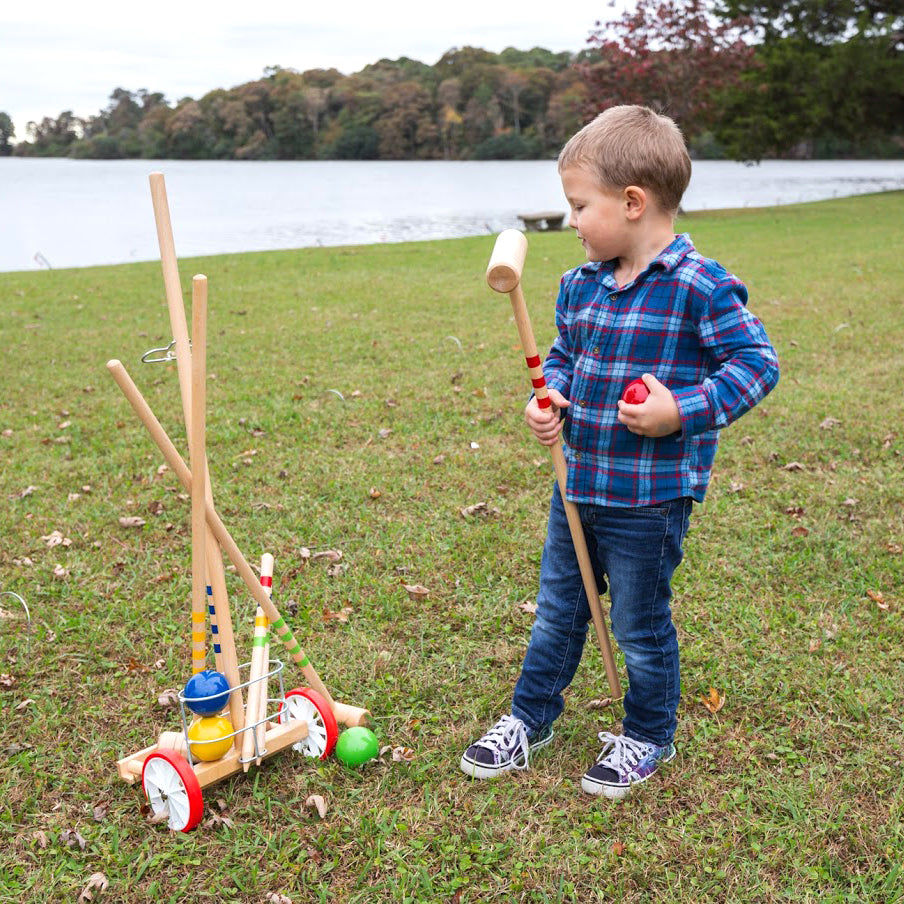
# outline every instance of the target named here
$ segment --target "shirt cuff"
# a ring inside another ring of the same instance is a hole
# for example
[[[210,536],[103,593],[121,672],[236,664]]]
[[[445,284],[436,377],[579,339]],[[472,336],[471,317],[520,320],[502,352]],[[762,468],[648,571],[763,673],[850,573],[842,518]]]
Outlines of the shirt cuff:
[[[682,424],[680,438],[682,439],[705,432],[713,427],[712,408],[705,390],[702,386],[698,386],[676,391],[672,393],[678,408]]]

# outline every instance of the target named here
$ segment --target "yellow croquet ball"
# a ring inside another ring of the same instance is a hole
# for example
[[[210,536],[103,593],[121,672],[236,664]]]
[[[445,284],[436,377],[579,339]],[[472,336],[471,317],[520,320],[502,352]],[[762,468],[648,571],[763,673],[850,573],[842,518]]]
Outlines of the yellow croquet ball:
[[[202,717],[188,728],[188,734],[190,741],[190,748],[192,756],[203,761],[214,761],[225,755],[233,744],[233,727],[229,720],[221,716]]]

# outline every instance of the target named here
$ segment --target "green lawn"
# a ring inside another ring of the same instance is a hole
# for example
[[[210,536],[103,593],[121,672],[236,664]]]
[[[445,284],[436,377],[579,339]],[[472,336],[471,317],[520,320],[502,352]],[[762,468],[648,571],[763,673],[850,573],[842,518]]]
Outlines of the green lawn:
[[[798,206],[693,215],[681,222],[699,248],[742,277],[781,357],[782,382],[760,407],[725,432],[707,501],[695,513],[673,601],[684,661],[677,758],[664,774],[616,805],[582,795],[579,777],[598,752],[597,732],[618,726],[620,707],[590,705],[608,693],[600,654],[591,638],[552,745],[534,758],[532,770],[488,784],[469,782],[456,767],[463,748],[506,710],[532,620],[519,604],[534,598],[551,480],[550,456],[529,437],[522,415],[528,383],[510,307],[483,279],[494,238],[225,256],[180,261],[183,288],[198,271],[210,278],[208,450],[218,510],[249,561],[275,554],[274,598],[335,698],[371,709],[374,728],[390,753],[359,772],[286,753],[205,790],[205,822],[192,833],[175,835],[146,819],[141,789],[117,778],[115,762],[179,723],[157,698],[189,677],[190,546],[188,501],[104,368],[120,357],[187,459],[175,366],[140,364],[142,353],[171,339],[159,263],[0,275],[0,590],[21,593],[31,610],[30,639],[17,600],[0,596],[0,901],[74,901],[97,872],[110,884],[100,901],[341,902],[753,901],[888,902],[904,900],[902,804],[904,545],[904,192]],[[532,234],[523,283],[540,348],[548,348],[559,275],[581,261],[573,234]],[[250,658],[254,604],[235,574],[227,574],[240,658]],[[301,549],[342,551],[344,570],[330,575],[324,558],[307,560]],[[725,702],[714,715],[700,701],[712,687]],[[490,514],[464,517],[460,510],[483,501]],[[429,588],[426,600],[410,599],[405,583]],[[325,817],[304,803],[311,794],[325,798]],[[288,687],[303,683],[298,669],[287,667]],[[119,525],[129,515],[146,520],[138,529]],[[53,530],[72,543],[48,546]]]

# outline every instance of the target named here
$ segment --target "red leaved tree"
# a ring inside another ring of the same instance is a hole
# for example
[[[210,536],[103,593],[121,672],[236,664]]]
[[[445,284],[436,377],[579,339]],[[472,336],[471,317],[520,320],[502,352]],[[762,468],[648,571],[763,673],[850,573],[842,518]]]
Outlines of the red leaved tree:
[[[749,20],[721,21],[711,14],[706,0],[638,0],[636,8],[625,12],[620,19],[609,23],[598,22],[588,41],[588,59],[579,66],[588,87],[589,103],[588,118],[612,106],[627,103],[643,104],[671,116],[691,139],[711,128],[719,114],[717,99],[720,93],[736,85],[744,72],[754,65],[754,48],[743,39],[752,29]]]

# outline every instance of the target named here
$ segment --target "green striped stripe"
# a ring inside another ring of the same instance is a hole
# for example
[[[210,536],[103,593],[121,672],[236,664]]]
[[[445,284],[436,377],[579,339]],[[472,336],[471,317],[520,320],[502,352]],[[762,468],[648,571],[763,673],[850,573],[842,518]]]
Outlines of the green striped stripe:
[[[280,617],[280,618],[272,623],[272,627],[280,634],[284,633],[284,630],[288,630],[285,622],[284,618]]]
[[[263,647],[267,645],[267,636],[262,636],[258,637],[253,637],[253,647]]]

